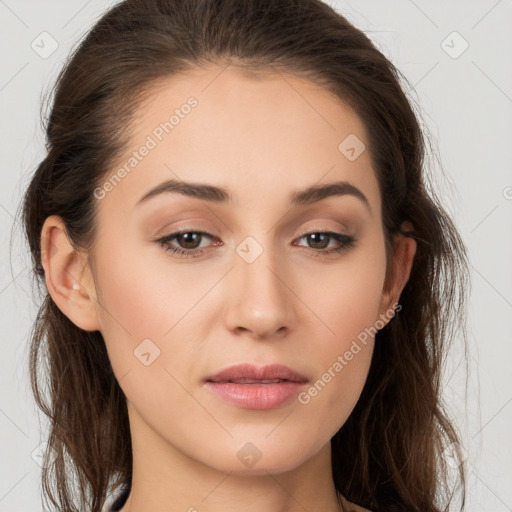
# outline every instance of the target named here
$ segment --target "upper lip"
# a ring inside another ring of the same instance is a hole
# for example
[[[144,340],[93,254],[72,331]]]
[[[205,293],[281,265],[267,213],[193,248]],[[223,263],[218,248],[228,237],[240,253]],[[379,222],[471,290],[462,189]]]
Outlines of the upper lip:
[[[283,380],[297,382],[306,382],[309,380],[304,376],[286,366],[279,364],[275,364],[264,366],[258,366],[246,363],[232,366],[208,377],[204,380],[212,382],[226,382],[246,379],[252,381]]]

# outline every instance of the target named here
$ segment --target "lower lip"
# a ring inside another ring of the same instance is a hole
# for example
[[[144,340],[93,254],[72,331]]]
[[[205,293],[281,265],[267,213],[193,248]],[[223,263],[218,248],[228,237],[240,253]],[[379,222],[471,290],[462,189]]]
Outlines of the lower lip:
[[[229,382],[215,382],[207,381],[206,384],[211,391],[226,401],[242,408],[263,410],[276,408],[288,402],[297,396],[306,383],[302,382],[283,381],[278,383],[266,384],[244,384]]]

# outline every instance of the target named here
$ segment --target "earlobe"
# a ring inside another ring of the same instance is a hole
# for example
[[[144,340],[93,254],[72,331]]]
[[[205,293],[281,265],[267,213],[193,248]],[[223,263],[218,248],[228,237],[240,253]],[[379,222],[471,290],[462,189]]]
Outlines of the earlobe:
[[[94,281],[84,252],[80,252],[75,249],[69,239],[66,227],[62,219],[57,216],[50,216],[45,220],[41,234],[41,256],[47,289],[53,300],[62,312],[76,325],[82,329],[89,331],[99,330],[100,326],[98,321],[96,293]]]

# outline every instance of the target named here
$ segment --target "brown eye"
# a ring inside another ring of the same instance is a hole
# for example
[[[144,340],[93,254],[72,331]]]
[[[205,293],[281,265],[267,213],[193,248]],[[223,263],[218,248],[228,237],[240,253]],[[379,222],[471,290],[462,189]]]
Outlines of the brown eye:
[[[313,233],[306,236],[311,248],[320,249],[325,249],[329,244],[329,242],[332,237],[325,233]]]
[[[196,232],[189,232],[180,234],[175,237],[178,243],[182,248],[191,249],[196,249],[200,243],[202,235]]]
[[[299,238],[299,240],[306,239],[308,248],[315,250],[318,254],[328,254],[345,250],[353,246],[356,241],[354,237],[333,232],[314,232],[305,234]],[[338,246],[328,248],[330,243],[333,239],[338,242]]]
[[[200,231],[177,231],[157,240],[157,243],[164,247],[165,251],[169,251],[184,257],[196,257],[203,253],[208,247],[200,247],[201,243],[204,239],[211,239],[214,237],[208,233]]]

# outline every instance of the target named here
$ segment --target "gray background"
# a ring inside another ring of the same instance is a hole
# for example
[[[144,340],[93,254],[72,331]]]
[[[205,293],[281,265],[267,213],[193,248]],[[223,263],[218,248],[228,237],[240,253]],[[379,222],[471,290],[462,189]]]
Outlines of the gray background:
[[[424,120],[437,144],[445,174],[435,167],[432,173],[447,208],[455,220],[469,249],[473,283],[468,319],[470,370],[466,396],[460,346],[456,345],[447,365],[445,397],[460,427],[468,454],[468,511],[512,511],[512,396],[511,375],[512,347],[509,322],[512,317],[512,171],[512,0],[434,1],[390,0],[340,1],[329,3],[366,32],[410,80],[412,98],[420,104]],[[38,448],[46,433],[45,417],[39,415],[31,395],[27,369],[28,337],[37,310],[29,279],[30,261],[14,217],[23,191],[45,148],[39,117],[42,94],[51,86],[67,54],[98,16],[114,2],[91,0],[44,1],[0,0],[0,85],[2,160],[0,195],[0,306],[2,326],[0,369],[0,512],[41,511]],[[51,50],[54,43],[59,45],[51,55],[42,54]],[[16,227],[10,251],[12,225]]]

